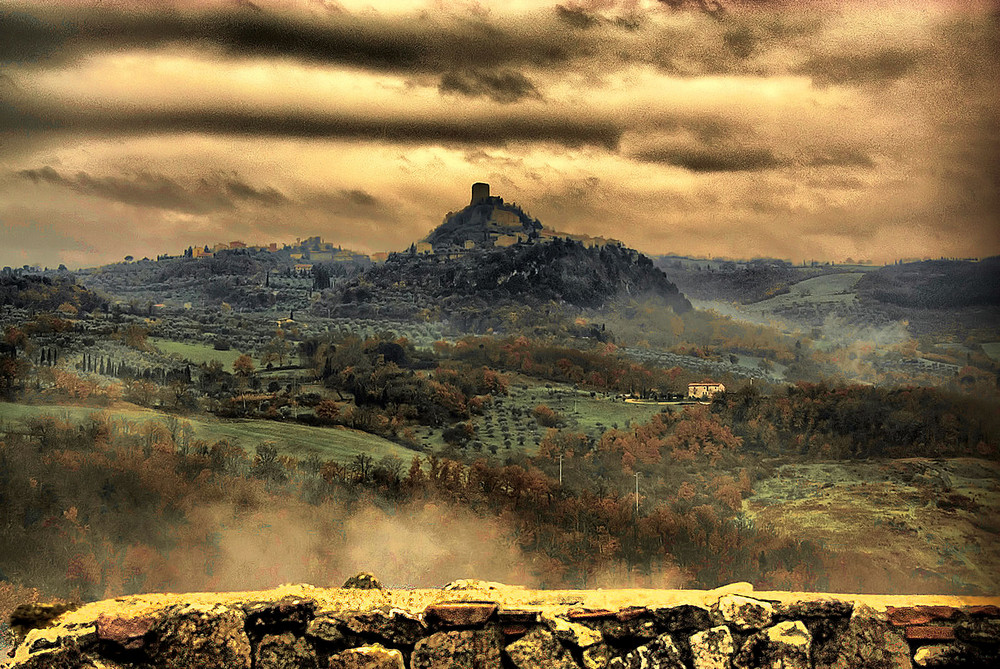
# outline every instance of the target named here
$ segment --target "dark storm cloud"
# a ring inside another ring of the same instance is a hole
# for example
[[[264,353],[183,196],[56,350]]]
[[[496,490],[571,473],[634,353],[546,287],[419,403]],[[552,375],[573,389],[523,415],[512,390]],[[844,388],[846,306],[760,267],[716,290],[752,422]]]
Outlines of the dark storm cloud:
[[[500,26],[475,17],[439,20],[430,17],[398,19],[374,15],[357,16],[344,13],[328,13],[321,18],[235,8],[195,12],[168,11],[164,12],[79,9],[0,11],[0,62],[27,64],[37,61],[71,61],[86,52],[157,48],[179,42],[216,48],[233,57],[286,57],[311,62],[340,64],[377,70],[434,73],[467,67],[491,69],[509,63],[544,65],[569,60],[574,40],[518,26]]]
[[[321,192],[316,192],[303,197],[301,203],[305,208],[321,211],[325,214],[341,218],[380,222],[385,223],[398,221],[400,217],[397,211],[382,199],[363,189],[342,189],[337,191]]]
[[[380,204],[378,199],[369,193],[361,189],[353,189],[341,191],[341,195],[350,202],[359,206],[366,207],[375,207]]]
[[[683,10],[696,9],[713,16],[724,16],[727,12],[727,6],[719,0],[657,0],[663,5],[675,10]]]
[[[282,111],[233,109],[206,110],[202,109],[168,111],[152,110],[117,111],[97,110],[68,110],[61,107],[57,109],[34,109],[34,116],[46,118],[53,129],[102,133],[117,135],[168,132],[197,132],[224,135],[357,139],[402,143],[477,144],[500,145],[518,141],[549,142],[572,147],[588,145],[615,149],[624,129],[612,121],[576,119],[566,117],[517,114],[507,116],[498,114],[480,118],[370,118],[344,114],[286,113]],[[0,132],[16,130],[20,127],[4,127],[5,118],[0,115]]]
[[[442,93],[453,93],[471,97],[488,97],[499,103],[512,103],[527,98],[541,99],[541,95],[531,80],[520,72],[508,71],[487,72],[470,71],[446,73],[442,78],[439,89]]]
[[[100,177],[81,171],[69,176],[62,174],[50,166],[20,171],[18,175],[37,184],[43,183],[63,187],[79,193],[136,206],[170,210],[191,214],[204,214],[233,208],[238,200],[273,206],[287,202],[287,198],[273,188],[258,189],[232,176],[223,176],[200,179],[196,188],[187,188],[180,183],[164,175],[150,172],[140,172],[123,177]]]
[[[901,79],[917,67],[920,61],[920,53],[894,48],[884,48],[868,54],[840,53],[813,56],[797,70],[797,73],[811,76],[814,82],[821,85],[838,84],[861,85],[878,85]]]
[[[694,172],[732,172],[757,171],[771,169],[788,164],[778,158],[771,149],[748,147],[652,147],[635,152],[634,158],[646,162],[668,164],[684,168]]]
[[[766,7],[773,3],[738,3],[722,14],[717,1],[672,1],[665,4],[680,9],[697,8],[717,18],[690,25],[648,20],[650,15],[635,12],[612,19],[590,9],[566,5],[518,19],[476,14],[427,13],[405,17],[337,12],[295,14],[249,8],[236,5],[208,10],[133,10],[68,7],[0,10],[0,61],[26,68],[74,63],[91,53],[149,50],[177,46],[202,48],[206,53],[233,58],[278,58],[407,75],[440,77],[440,90],[508,102],[536,96],[540,88],[525,72],[558,74],[589,68],[598,75],[630,65],[647,64],[682,77],[710,74],[756,74],[747,67],[788,68],[781,56],[783,42],[819,32],[823,23],[816,12],[779,13],[745,10],[748,5]],[[905,76],[916,63],[916,54],[891,44],[869,54],[844,53],[812,54],[807,40],[796,47],[805,49],[805,62],[797,71],[823,83],[863,84]],[[768,52],[775,47],[778,58],[771,62]]]
[[[240,180],[230,177],[221,179],[221,184],[229,195],[236,199],[256,202],[268,206],[274,206],[286,203],[287,199],[284,195],[275,189],[270,187],[258,189]],[[210,188],[212,185],[207,179],[200,182],[204,188]]]
[[[869,169],[875,167],[872,158],[867,153],[859,149],[847,147],[830,147],[816,153],[807,159],[806,165],[817,167],[853,167]]]
[[[814,30],[816,21],[788,20],[794,25],[784,26],[781,20],[760,18],[756,14],[728,13],[724,22],[705,21],[693,28],[647,20],[648,16],[634,11],[612,19],[583,7],[561,5],[555,9],[517,18],[472,14],[460,16],[444,13],[400,17],[342,12],[299,15],[265,10],[253,11],[236,6],[198,11],[164,11],[79,8],[0,10],[0,61],[24,66],[70,63],[89,53],[152,49],[179,45],[199,47],[233,58],[286,58],[309,62],[415,75],[449,75],[455,72],[523,72],[527,67],[561,74],[571,65],[596,67],[600,74],[627,64],[650,64],[683,76],[738,71],[761,37],[743,27],[742,21],[764,21],[759,32],[778,38],[781,29]]]
[[[558,18],[574,28],[581,29],[586,29],[594,26],[601,22],[599,18],[589,13],[585,9],[556,5],[556,13]]]

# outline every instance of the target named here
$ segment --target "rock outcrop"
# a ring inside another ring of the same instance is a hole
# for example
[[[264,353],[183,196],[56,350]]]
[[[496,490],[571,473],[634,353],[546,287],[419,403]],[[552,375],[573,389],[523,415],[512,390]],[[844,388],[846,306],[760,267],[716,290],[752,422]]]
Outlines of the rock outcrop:
[[[1000,598],[838,596],[772,592],[755,593],[746,585],[710,591],[535,591],[469,580],[459,588],[436,590],[393,590],[361,587],[328,589],[289,585],[270,592],[139,596],[96,602],[49,617],[16,612],[20,637],[13,665],[19,669],[91,669],[98,667],[308,669],[614,669],[906,669],[914,667],[1000,667]]]

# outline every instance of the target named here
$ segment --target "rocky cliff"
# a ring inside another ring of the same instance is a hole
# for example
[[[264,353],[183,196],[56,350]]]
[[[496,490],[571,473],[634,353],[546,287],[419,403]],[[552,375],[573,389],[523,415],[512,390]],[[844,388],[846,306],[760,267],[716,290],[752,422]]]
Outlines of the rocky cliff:
[[[12,620],[20,636],[13,665],[22,669],[124,669],[132,667],[274,669],[485,669],[489,668],[624,669],[831,668],[1000,667],[1000,598],[966,598],[935,596],[866,596],[754,591],[747,583],[709,591],[623,590],[607,591],[538,591],[474,581],[453,583],[440,590],[384,590],[372,579],[362,577],[334,590],[295,584],[264,592],[143,595],[91,603],[60,615],[40,629],[30,626],[47,617],[37,608],[23,607]]]

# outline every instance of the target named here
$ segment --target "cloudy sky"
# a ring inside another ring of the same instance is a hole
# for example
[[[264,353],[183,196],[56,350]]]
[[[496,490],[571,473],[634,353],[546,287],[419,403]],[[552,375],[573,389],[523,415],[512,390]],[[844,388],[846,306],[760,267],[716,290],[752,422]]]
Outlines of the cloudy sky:
[[[372,3],[359,0],[81,1],[0,1],[0,265],[89,265],[220,241],[281,242],[314,235],[362,251],[403,249],[468,202],[471,182],[488,181],[493,190],[559,231],[614,236],[645,252],[741,257],[889,261],[905,256],[986,256],[1000,253],[1000,92],[1000,14],[994,2],[927,0],[825,2],[762,0],[592,0],[485,2],[407,0]]]

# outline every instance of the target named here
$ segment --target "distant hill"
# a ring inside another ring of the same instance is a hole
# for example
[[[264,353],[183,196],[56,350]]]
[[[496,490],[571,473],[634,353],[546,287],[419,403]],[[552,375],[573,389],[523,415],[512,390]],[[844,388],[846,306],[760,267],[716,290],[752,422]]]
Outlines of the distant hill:
[[[470,204],[457,213],[449,213],[442,224],[405,253],[391,255],[385,263],[367,269],[341,291],[338,307],[343,310],[375,304],[386,307],[389,313],[402,314],[426,309],[451,310],[479,303],[487,311],[505,304],[536,305],[553,302],[583,308],[599,307],[618,296],[657,296],[679,314],[691,310],[691,304],[649,258],[610,239],[565,235],[548,229],[518,208],[489,193],[488,184],[474,184]]]
[[[355,303],[373,300],[406,300],[418,308],[450,298],[473,297],[493,305],[511,301],[527,304],[553,301],[569,303],[578,307],[599,307],[611,298],[624,295],[641,296],[653,294],[665,299],[675,312],[682,313],[691,309],[690,303],[648,258],[628,248],[610,245],[602,248],[587,248],[580,242],[558,239],[548,243],[517,245],[509,248],[485,250],[454,258],[445,258],[397,253],[385,263],[371,268],[351,282],[343,294],[343,302]]]
[[[660,256],[653,259],[656,266],[663,271],[687,296],[697,299],[749,304],[788,292],[790,286],[821,271],[811,271],[793,267],[787,261],[762,259],[741,262],[720,260],[697,260],[673,256]]]
[[[107,309],[108,304],[105,298],[77,284],[73,275],[57,276],[23,275],[20,270],[4,270],[0,275],[0,306],[9,306],[34,310],[54,311],[61,308],[67,313],[74,316],[78,311],[91,312]]]
[[[1000,307],[1000,255],[980,261],[936,260],[886,266],[866,275],[857,283],[856,290],[861,299],[904,307],[940,309],[963,307]]]

